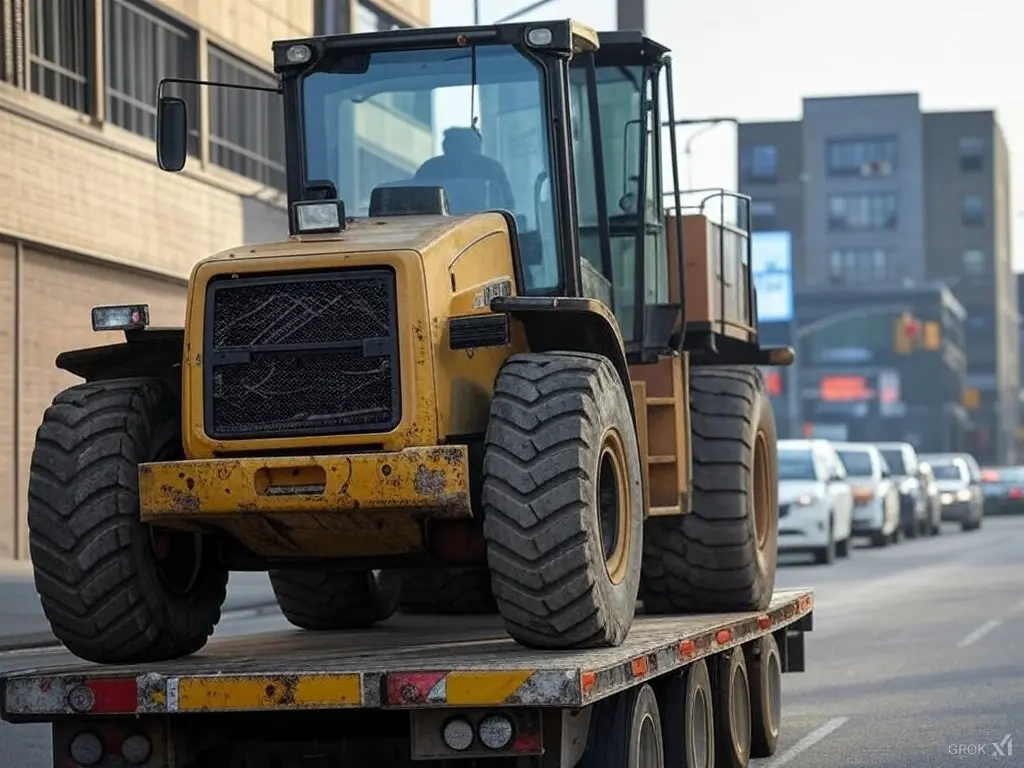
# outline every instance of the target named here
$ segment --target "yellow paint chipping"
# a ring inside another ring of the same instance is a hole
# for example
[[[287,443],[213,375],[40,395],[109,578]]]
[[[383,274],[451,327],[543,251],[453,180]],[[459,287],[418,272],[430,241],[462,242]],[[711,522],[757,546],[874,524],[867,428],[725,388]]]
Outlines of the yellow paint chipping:
[[[333,675],[182,678],[178,681],[177,712],[219,711],[245,711],[271,709],[322,709],[340,707],[357,707],[361,705],[361,682],[358,674]]]

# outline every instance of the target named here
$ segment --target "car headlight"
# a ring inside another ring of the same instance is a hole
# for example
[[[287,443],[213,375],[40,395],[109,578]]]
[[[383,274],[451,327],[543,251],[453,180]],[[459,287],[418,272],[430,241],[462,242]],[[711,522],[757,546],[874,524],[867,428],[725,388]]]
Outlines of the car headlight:
[[[951,504],[954,500],[954,495],[950,493],[944,493],[940,495],[940,500],[942,504]]]
[[[796,506],[811,506],[821,501],[820,497],[809,494],[803,494],[796,499],[793,503]]]
[[[908,478],[899,483],[899,492],[905,494],[913,493],[917,490],[918,484],[916,480],[912,478]]]
[[[972,492],[968,489],[963,489],[958,491],[956,495],[957,500],[962,501],[969,501],[972,497]]]

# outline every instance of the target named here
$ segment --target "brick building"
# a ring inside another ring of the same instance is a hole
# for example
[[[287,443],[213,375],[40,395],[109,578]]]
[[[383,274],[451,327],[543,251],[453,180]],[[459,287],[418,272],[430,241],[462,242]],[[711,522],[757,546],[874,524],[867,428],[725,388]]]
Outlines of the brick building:
[[[162,174],[153,162],[156,82],[163,75],[243,82],[269,82],[271,40],[333,31],[429,24],[429,1],[279,0],[0,0],[0,285],[0,475],[8,480],[0,484],[0,557],[26,556],[25,504],[28,466],[36,427],[54,392],[77,380],[53,368],[59,350],[118,340],[93,334],[88,324],[91,305],[135,301],[149,302],[156,326],[182,323],[187,274],[198,258],[233,245],[277,239],[288,232],[282,203],[283,163],[279,106],[273,98],[257,92],[181,92],[190,101],[194,156],[183,174]]]

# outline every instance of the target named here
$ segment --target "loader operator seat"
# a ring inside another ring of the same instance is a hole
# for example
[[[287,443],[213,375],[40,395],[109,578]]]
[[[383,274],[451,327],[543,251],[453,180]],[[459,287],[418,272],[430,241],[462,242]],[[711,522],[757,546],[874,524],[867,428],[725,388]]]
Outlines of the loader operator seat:
[[[509,179],[501,163],[482,153],[482,138],[473,127],[454,127],[446,130],[442,145],[443,153],[424,162],[416,172],[414,179],[420,183],[434,183],[446,189],[452,213],[459,214],[473,213],[491,209],[504,209],[514,212],[514,197]]]

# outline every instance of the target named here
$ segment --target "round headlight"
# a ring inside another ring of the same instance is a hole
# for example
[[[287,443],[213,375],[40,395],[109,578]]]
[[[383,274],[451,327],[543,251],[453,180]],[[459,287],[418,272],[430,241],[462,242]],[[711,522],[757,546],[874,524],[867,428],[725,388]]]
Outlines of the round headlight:
[[[478,733],[480,740],[489,750],[502,750],[510,746],[513,740],[514,732],[513,722],[507,716],[499,714],[492,714],[483,718],[478,725]]]
[[[472,725],[466,720],[459,718],[454,718],[445,724],[443,731],[443,739],[446,745],[451,749],[459,752],[467,750],[472,745],[474,737],[474,733]]]

